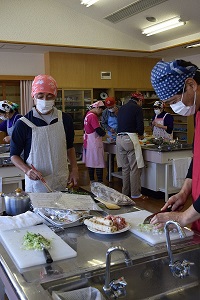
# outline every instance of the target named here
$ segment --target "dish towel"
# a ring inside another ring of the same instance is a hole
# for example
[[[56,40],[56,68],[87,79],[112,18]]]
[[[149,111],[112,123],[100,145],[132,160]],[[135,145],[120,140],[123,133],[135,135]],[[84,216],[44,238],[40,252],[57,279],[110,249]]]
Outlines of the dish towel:
[[[27,212],[20,214],[16,216],[0,216],[0,232],[3,231],[7,230],[23,228],[27,227],[32,226],[43,223],[43,219],[41,217],[30,211],[27,211]]]
[[[173,159],[172,162],[172,168],[173,182],[173,186],[176,187],[181,188],[184,182],[185,178],[187,174],[187,172],[191,162],[191,157],[187,157],[185,158],[181,158]]]

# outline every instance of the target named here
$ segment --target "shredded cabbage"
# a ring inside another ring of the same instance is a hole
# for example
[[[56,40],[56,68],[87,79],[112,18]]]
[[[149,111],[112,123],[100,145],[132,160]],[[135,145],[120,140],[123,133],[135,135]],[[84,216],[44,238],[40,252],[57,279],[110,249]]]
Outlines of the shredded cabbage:
[[[40,234],[32,233],[33,232],[28,232],[24,235],[23,240],[23,245],[24,249],[29,250],[42,250],[44,248],[49,249],[51,248],[50,243],[51,245],[51,241],[47,239]]]
[[[140,223],[139,225],[138,223],[139,230],[142,232],[146,232],[154,234],[154,235],[163,234],[164,230],[161,228],[162,229],[158,229],[157,230],[156,225],[150,224],[146,224]]]

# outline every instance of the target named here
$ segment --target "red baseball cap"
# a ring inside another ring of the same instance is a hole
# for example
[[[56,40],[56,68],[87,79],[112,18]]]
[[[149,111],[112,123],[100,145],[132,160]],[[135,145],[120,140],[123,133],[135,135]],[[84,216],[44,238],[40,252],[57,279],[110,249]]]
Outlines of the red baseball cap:
[[[139,92],[136,92],[131,94],[131,98],[133,98],[137,100],[142,100],[143,102],[144,98],[144,95],[143,94]]]
[[[114,97],[107,97],[105,101],[105,106],[108,107],[108,108],[113,106],[113,104],[114,106],[116,102]]]

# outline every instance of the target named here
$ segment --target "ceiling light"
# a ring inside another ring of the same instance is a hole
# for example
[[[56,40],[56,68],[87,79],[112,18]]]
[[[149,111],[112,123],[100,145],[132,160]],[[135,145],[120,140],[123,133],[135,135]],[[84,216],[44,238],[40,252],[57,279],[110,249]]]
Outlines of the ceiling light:
[[[85,6],[88,7],[92,5],[98,1],[100,0],[81,0],[81,4],[87,5]]]
[[[186,22],[181,21],[180,17],[176,17],[162,22],[160,23],[158,23],[147,28],[142,31],[142,34],[145,34],[147,36],[151,36],[151,35],[159,33],[176,27],[181,26],[186,24]]]
[[[196,44],[189,45],[184,48],[193,48],[200,47],[200,43],[196,43]]]

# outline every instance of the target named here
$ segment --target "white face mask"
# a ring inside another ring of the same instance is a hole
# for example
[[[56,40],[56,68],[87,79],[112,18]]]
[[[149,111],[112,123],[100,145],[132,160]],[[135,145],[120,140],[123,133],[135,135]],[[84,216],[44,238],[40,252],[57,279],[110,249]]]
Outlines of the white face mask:
[[[195,110],[196,106],[195,107],[196,101],[196,93],[195,91],[194,98],[194,102],[192,106],[187,106],[182,102],[182,98],[181,96],[181,100],[176,103],[170,105],[170,106],[174,112],[180,115],[184,116],[188,116],[193,115],[195,114]]]
[[[158,115],[161,113],[160,109],[155,109],[154,112],[157,116]]]
[[[0,119],[2,120],[6,120],[8,119],[4,116],[0,116]]]
[[[108,109],[109,112],[114,112],[116,110],[113,108]]]
[[[36,99],[37,103],[36,101],[37,104],[36,105],[37,110],[43,114],[44,114],[52,110],[53,107],[55,102],[54,100],[48,100]]]

